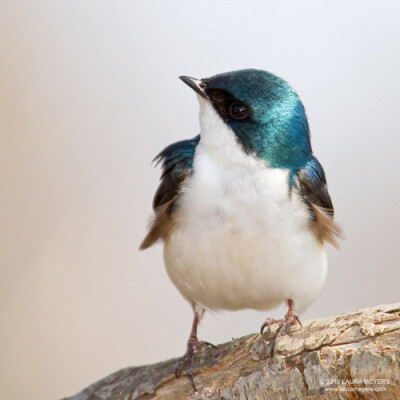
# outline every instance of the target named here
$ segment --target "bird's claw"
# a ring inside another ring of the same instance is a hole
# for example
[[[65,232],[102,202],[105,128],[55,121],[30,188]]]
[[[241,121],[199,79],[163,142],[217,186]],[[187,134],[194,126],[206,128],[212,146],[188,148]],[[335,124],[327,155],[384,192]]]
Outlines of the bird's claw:
[[[188,344],[188,348],[186,352],[183,357],[178,360],[177,361],[174,366],[174,373],[177,379],[179,378],[181,373],[184,368],[186,369],[186,374],[191,385],[194,391],[197,391],[194,382],[192,366],[194,352],[198,352],[206,348],[212,347],[213,348],[218,348],[214,344],[204,341],[194,340]]]
[[[199,341],[200,347],[200,351],[204,349],[205,348],[211,348],[209,347],[216,349],[217,349],[217,346],[209,342],[205,341]]]
[[[174,373],[177,379],[178,378],[179,378],[182,370],[186,365],[186,374],[191,385],[194,391],[198,391],[197,390],[194,383],[192,368],[192,361],[193,355],[189,356],[187,352],[183,357],[176,362],[174,366]]]
[[[295,325],[297,322],[302,328],[302,325],[296,313],[289,311],[285,316],[285,318],[283,319],[276,320],[269,318],[262,324],[260,331],[261,334],[263,334],[265,328],[270,326],[274,324],[278,324],[278,329],[275,336],[272,340],[271,349],[271,357],[273,357],[276,343],[277,339],[284,333],[288,333],[291,325]]]
[[[267,318],[263,324],[262,325],[260,329],[260,334],[262,335],[264,332],[265,328],[266,328],[274,324],[278,324],[280,326],[284,323],[284,319],[276,320],[271,318]]]

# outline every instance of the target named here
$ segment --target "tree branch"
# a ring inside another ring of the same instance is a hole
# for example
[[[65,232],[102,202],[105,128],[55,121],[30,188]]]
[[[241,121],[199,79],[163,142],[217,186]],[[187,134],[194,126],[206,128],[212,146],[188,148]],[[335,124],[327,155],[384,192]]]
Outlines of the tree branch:
[[[193,400],[268,399],[400,399],[400,303],[392,305],[384,305],[303,323],[303,328],[293,325],[289,335],[284,335],[277,341],[274,356],[270,356],[271,341],[277,329],[276,324],[263,335],[255,334],[220,345],[215,349],[210,348],[196,355],[194,361],[194,376],[198,392],[194,392],[185,376],[176,379],[173,372],[175,360],[164,361],[153,365],[125,368],[93,384],[76,395],[65,400],[114,400],[157,399],[170,400],[189,399]]]

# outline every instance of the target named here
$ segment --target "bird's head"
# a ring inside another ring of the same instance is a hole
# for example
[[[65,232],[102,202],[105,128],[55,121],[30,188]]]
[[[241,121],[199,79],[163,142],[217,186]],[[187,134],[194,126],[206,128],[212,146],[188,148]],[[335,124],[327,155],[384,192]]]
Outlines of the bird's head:
[[[245,152],[266,161],[272,167],[294,169],[302,166],[310,156],[311,149],[308,123],[304,108],[297,94],[286,81],[266,71],[251,69],[246,69],[216,75],[212,77],[199,80],[184,75],[179,78],[187,84],[198,93],[201,107],[212,108],[219,117],[233,132]]]

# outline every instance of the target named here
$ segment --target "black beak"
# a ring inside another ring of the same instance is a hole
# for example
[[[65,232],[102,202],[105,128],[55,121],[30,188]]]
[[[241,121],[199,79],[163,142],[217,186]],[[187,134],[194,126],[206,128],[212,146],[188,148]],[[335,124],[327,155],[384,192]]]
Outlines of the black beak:
[[[209,98],[205,91],[206,87],[206,84],[201,80],[186,76],[180,76],[179,78],[201,96],[206,99],[210,99]]]

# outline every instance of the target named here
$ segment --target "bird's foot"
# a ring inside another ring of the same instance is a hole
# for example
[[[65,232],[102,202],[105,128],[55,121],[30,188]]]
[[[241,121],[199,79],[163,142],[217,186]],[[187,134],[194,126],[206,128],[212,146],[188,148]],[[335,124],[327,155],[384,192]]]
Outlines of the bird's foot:
[[[302,325],[296,313],[294,312],[293,303],[292,301],[289,301],[289,309],[284,318],[277,320],[269,318],[262,324],[260,331],[263,335],[264,329],[274,324],[278,324],[278,329],[276,334],[272,341],[271,350],[271,357],[273,356],[277,339],[283,335],[283,333],[288,333],[291,326],[297,323],[302,327]]]
[[[185,369],[186,374],[191,385],[195,391],[197,390],[194,383],[192,365],[194,352],[199,352],[205,349],[211,347],[216,348],[218,347],[211,343],[204,341],[200,341],[196,338],[191,338],[188,343],[187,350],[183,357],[178,360],[175,364],[174,369],[175,377],[179,378],[181,372]]]

